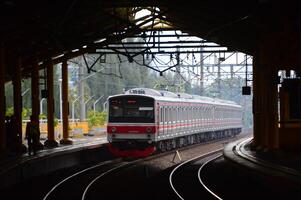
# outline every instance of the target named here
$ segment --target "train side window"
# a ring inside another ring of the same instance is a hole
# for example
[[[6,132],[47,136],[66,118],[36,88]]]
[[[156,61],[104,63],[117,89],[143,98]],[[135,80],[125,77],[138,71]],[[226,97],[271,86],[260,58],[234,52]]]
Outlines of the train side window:
[[[200,107],[198,105],[197,110],[197,118],[199,122],[200,119]]]
[[[173,123],[175,115],[174,117],[174,115],[173,106],[170,107],[171,123]]]
[[[184,107],[184,122],[187,122],[187,107]]]
[[[189,106],[187,106],[186,109],[186,121],[189,122]]]
[[[172,106],[171,109],[171,113],[172,123],[174,123],[175,119],[176,115],[175,117],[174,106]]]
[[[180,106],[179,109],[179,121],[181,124],[182,120],[182,106]]]
[[[168,116],[169,118],[168,113],[168,106],[166,106],[165,109],[165,122],[167,125],[168,121]]]
[[[166,112],[165,114],[166,109],[164,105],[163,110],[163,121],[164,125],[166,121]]]
[[[184,122],[185,116],[185,109],[186,108],[182,107],[181,112],[181,118],[182,124]]]
[[[174,106],[171,106],[171,120],[173,124],[175,120]]]
[[[169,121],[169,109],[167,105],[166,110],[166,123],[170,122]]]
[[[163,115],[162,106],[160,106],[160,124],[162,124],[163,120]]]
[[[172,115],[171,110],[172,112],[171,107],[169,107],[169,121],[171,124],[172,120]]]
[[[176,120],[178,124],[179,121],[179,107],[177,105],[176,110],[177,119]]]

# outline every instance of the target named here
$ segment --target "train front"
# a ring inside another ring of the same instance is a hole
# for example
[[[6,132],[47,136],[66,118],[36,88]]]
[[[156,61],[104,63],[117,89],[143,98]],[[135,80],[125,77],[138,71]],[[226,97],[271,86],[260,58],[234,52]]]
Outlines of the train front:
[[[109,148],[110,152],[116,156],[121,157],[145,157],[151,154],[155,151],[155,147],[154,142],[156,130],[155,121],[155,117],[154,98],[146,96],[140,95],[119,95],[108,98],[109,110],[107,130],[107,135],[109,143]]]

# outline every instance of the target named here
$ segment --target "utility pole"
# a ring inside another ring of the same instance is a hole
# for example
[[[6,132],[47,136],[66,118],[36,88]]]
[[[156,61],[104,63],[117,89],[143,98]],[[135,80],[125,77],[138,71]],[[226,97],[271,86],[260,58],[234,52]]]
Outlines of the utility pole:
[[[85,110],[84,93],[84,82],[83,78],[84,72],[83,59],[81,58],[79,66],[78,79],[78,88],[80,100],[79,99],[80,105],[80,121],[83,121],[85,118]]]
[[[175,81],[177,89],[177,92],[182,92],[180,91],[180,87],[182,84],[181,85],[182,81],[180,74],[181,72],[180,59],[180,55],[177,51],[177,54],[176,55],[177,62],[178,64],[176,66],[176,73],[177,71],[176,77],[176,81]],[[177,49],[178,52],[179,51],[179,48],[177,48]]]
[[[72,120],[74,123],[75,119],[75,102],[81,97],[77,97],[72,103]]]
[[[43,101],[47,99],[46,98],[42,98],[40,101],[40,114],[43,114]]]
[[[95,117],[96,108],[96,104],[105,96],[103,95],[97,99],[93,104],[93,109],[94,115]]]
[[[84,102],[84,105],[86,109],[86,104],[91,100],[93,99],[95,95],[92,96],[87,100]],[[86,113],[85,112],[85,114],[86,114]]]
[[[204,70],[203,72],[204,64],[204,57],[202,51],[200,54],[200,95],[204,95]],[[201,47],[200,50],[201,51],[204,49]]]
[[[217,76],[218,91],[218,97],[221,98],[221,67],[220,63],[221,65],[220,61],[221,63],[220,59],[220,55],[218,58],[216,56],[217,60],[216,58],[217,64],[217,71],[218,69]]]

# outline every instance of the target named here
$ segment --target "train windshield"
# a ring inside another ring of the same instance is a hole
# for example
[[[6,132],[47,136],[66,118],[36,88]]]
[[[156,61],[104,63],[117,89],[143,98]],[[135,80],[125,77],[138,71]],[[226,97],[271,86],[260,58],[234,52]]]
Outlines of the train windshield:
[[[128,97],[119,97],[111,98],[109,101],[109,122],[142,123],[153,123],[154,121],[154,101],[152,98],[144,97],[130,96],[126,96]]]

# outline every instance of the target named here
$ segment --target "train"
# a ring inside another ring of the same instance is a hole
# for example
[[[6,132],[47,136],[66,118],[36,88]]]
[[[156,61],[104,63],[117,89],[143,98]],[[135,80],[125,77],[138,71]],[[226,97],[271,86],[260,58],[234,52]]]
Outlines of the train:
[[[146,157],[158,151],[163,152],[193,144],[229,137],[233,137],[239,134],[242,129],[242,107],[233,101],[224,100],[196,95],[192,95],[185,93],[176,93],[168,91],[145,88],[133,88],[121,94],[109,96],[107,100],[108,104],[107,134],[108,146],[110,152],[114,155],[120,157]]]

